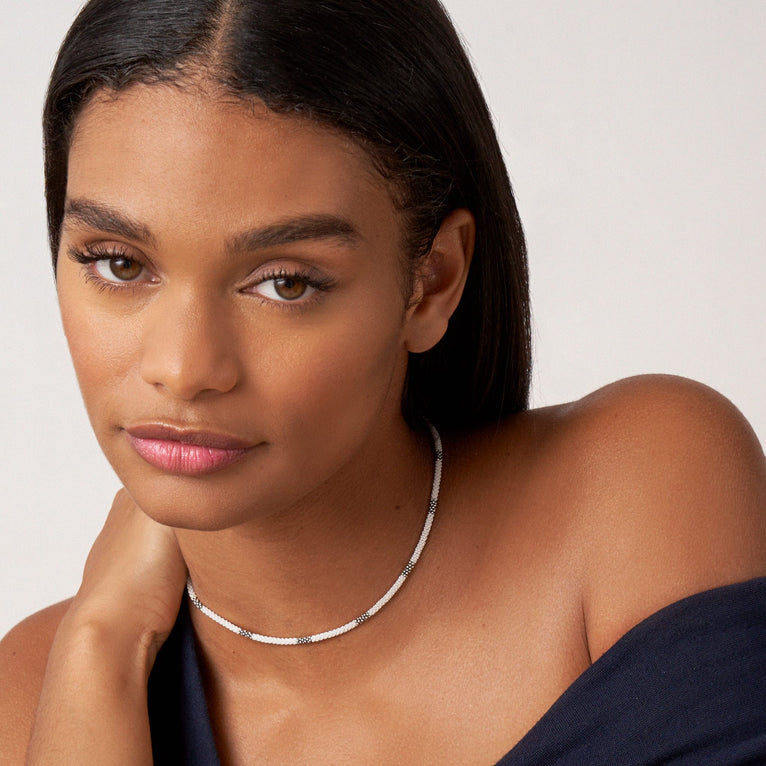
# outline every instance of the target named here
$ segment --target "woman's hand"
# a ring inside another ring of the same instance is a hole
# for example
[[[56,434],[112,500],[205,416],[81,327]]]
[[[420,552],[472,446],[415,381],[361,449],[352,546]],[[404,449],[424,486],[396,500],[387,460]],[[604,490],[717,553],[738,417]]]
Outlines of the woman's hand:
[[[121,489],[116,496],[104,527],[92,547],[85,566],[82,583],[66,618],[67,622],[87,621],[128,634],[132,632],[151,640],[149,660],[151,664],[159,647],[171,631],[179,609],[187,573],[173,530],[150,519],[135,503],[125,489]]]
[[[116,496],[106,522],[92,548],[86,564],[82,584],[60,624],[51,649],[27,757],[28,766],[98,763],[114,766],[152,764],[151,740],[147,712],[147,681],[158,650],[173,627],[183,593],[186,571],[173,530],[157,523],[144,514],[124,489]]]

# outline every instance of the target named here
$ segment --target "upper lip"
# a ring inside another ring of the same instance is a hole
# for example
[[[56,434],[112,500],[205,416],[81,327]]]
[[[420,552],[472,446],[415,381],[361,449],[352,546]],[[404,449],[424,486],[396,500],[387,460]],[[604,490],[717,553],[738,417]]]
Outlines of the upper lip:
[[[152,439],[178,442],[187,444],[226,450],[239,450],[251,448],[254,443],[232,435],[195,428],[183,427],[161,423],[147,423],[127,427],[123,429],[132,437],[142,439]]]

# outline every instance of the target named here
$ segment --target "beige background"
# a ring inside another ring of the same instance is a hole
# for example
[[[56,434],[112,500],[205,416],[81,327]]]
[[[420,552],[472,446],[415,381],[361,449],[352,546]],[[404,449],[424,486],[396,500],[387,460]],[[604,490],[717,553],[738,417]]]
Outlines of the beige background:
[[[534,403],[547,404],[576,398],[614,379],[643,372],[671,372],[697,378],[721,390],[747,414],[763,442],[766,438],[766,323],[763,306],[766,283],[766,150],[766,4],[760,0],[549,1],[451,0],[446,3],[466,38],[495,114],[529,239],[535,318],[536,362]],[[90,435],[60,329],[46,247],[42,191],[39,116],[45,83],[55,51],[79,4],[70,0],[5,0],[0,35],[0,101],[2,108],[0,211],[3,293],[0,309],[5,341],[0,361],[2,525],[0,535],[0,634],[28,613],[75,591],[84,559],[118,484]]]

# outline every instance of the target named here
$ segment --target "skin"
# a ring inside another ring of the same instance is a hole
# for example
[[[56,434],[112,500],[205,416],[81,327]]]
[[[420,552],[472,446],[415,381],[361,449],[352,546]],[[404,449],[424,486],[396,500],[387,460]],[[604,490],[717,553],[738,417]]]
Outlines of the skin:
[[[473,249],[473,217],[465,210],[448,216],[417,275],[412,297],[402,293],[402,219],[362,150],[341,137],[303,121],[229,100],[199,84],[190,87],[138,86],[112,99],[96,99],[78,120],[71,151],[68,200],[81,211],[65,219],[57,282],[64,326],[94,432],[124,484],[90,555],[78,595],[21,623],[0,645],[0,685],[13,691],[0,702],[0,749],[21,764],[31,735],[28,763],[151,763],[145,708],[146,680],[158,647],[174,623],[188,566],[201,599],[240,625],[279,635],[298,635],[334,627],[362,612],[390,586],[419,536],[431,481],[432,459],[427,437],[406,427],[398,409],[408,355],[437,343],[460,296]],[[403,589],[379,615],[347,635],[311,647],[271,647],[246,642],[193,611],[210,711],[223,763],[315,763],[319,752],[327,763],[494,763],[516,743],[585,668],[639,621],[668,604],[698,591],[766,574],[766,463],[754,433],[731,403],[701,385],[673,377],[648,377],[616,383],[576,403],[522,414],[496,427],[445,437],[445,474],[436,523],[420,563]],[[254,446],[232,467],[200,477],[178,476],[150,466],[134,451],[124,429],[151,422],[229,434]],[[308,216],[341,219],[355,232],[254,248],[230,247],[243,233]],[[67,255],[90,245],[142,267],[132,287],[103,288],[109,265],[80,264]],[[333,286],[286,303],[268,279],[299,267]],[[134,226],[117,233],[92,211],[107,209]]]

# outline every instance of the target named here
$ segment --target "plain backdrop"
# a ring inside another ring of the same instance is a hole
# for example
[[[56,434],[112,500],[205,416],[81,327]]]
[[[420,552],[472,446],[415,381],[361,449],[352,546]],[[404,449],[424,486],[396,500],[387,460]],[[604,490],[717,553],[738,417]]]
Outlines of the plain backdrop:
[[[698,379],[722,391],[747,415],[762,440],[766,439],[766,322],[764,318],[766,185],[766,3],[761,0],[569,0],[448,0],[447,6],[467,42],[495,116],[528,238],[534,308],[535,362],[533,404],[544,405],[573,399],[618,378],[644,372],[668,372]],[[84,560],[119,485],[90,433],[61,332],[45,234],[39,118],[46,81],[58,44],[80,4],[72,0],[5,0],[0,38],[2,124],[0,202],[3,343],[0,383],[2,521],[0,537],[0,634],[30,612],[75,592]]]

